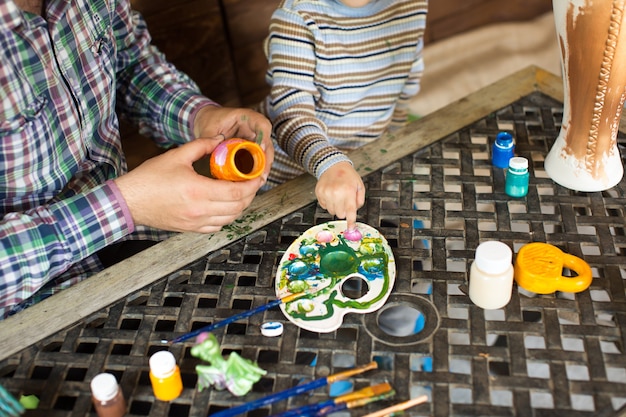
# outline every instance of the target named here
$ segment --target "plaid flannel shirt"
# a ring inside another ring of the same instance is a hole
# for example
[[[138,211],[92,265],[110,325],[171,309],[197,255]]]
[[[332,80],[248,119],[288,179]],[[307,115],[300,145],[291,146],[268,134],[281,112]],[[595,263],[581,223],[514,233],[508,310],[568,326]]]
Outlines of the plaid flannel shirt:
[[[46,19],[20,10],[11,0],[0,1],[0,243],[0,319],[98,272],[102,267],[95,253],[109,244],[137,234],[127,206],[112,179],[127,171],[120,140],[118,114],[123,114],[140,126],[140,131],[164,146],[183,143],[192,139],[191,121],[200,107],[216,104],[202,96],[194,83],[165,60],[164,56],[150,44],[150,37],[142,17],[131,10],[127,0],[50,0],[46,2]]]

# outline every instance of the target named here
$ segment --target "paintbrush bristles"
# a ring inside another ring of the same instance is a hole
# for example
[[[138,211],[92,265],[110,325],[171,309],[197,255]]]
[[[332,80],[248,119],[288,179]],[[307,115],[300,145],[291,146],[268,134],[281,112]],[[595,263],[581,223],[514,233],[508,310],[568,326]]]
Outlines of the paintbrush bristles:
[[[395,390],[391,390],[391,391],[367,398],[363,398],[348,402],[347,404],[347,408],[354,408],[359,407],[378,401],[387,399],[392,397],[396,394]]]
[[[363,417],[385,417],[390,415],[396,412],[405,410],[416,405],[426,402],[429,398],[425,395],[409,400],[405,402],[401,403],[395,405],[378,411],[373,413],[368,414]]]
[[[334,374],[327,377],[328,383],[332,383],[336,381],[345,379],[357,374],[373,369],[377,369],[378,365],[376,361],[373,361],[368,364],[360,367],[358,367]]]
[[[363,398],[367,398],[382,394],[390,391],[393,389],[389,383],[381,383],[373,386],[369,386],[357,391],[342,395],[336,398],[335,402],[347,402]]]

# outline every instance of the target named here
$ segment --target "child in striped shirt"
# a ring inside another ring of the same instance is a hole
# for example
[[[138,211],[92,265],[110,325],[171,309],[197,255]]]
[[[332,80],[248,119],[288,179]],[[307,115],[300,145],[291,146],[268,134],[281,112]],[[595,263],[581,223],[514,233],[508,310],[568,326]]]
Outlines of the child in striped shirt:
[[[423,69],[422,51],[428,0],[283,0],[272,17],[265,49],[269,64],[266,79],[272,89],[259,108],[272,121],[275,158],[265,190],[306,172],[317,177],[316,196],[320,205],[338,218],[346,218],[349,231],[355,227],[357,211],[364,203],[365,193],[363,181],[344,152],[357,148],[379,138],[385,131],[404,124],[407,119],[409,99],[418,93]]]

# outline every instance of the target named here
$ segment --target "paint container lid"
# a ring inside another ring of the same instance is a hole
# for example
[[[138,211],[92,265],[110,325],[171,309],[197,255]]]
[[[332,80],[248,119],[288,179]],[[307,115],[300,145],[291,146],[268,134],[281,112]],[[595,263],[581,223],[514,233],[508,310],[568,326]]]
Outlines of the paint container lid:
[[[499,132],[496,137],[495,142],[496,146],[502,147],[505,148],[511,147],[513,144],[513,136],[508,132]]]
[[[119,390],[119,386],[115,376],[109,373],[100,373],[93,378],[90,384],[92,394],[97,400],[102,401],[108,401],[114,398],[117,394]]]
[[[482,271],[489,274],[499,274],[505,272],[512,264],[512,250],[505,244],[498,241],[487,241],[480,244],[476,249],[475,258],[476,266]]]
[[[282,323],[278,322],[266,322],[261,325],[261,334],[267,337],[274,337],[282,335],[284,327]]]
[[[155,353],[150,357],[149,364],[151,372],[158,378],[164,378],[170,376],[176,369],[176,361],[174,356],[171,352],[162,350]]]
[[[529,165],[528,159],[524,157],[514,157],[509,160],[509,168],[510,168],[517,171],[525,171],[528,169]]]

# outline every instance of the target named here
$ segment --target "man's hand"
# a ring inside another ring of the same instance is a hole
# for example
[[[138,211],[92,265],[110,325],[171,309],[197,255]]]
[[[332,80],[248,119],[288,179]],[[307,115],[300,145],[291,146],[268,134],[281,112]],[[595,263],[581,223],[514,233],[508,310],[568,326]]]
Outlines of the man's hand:
[[[234,182],[211,179],[197,173],[191,164],[207,155],[224,139],[219,137],[212,139],[198,139],[146,161],[137,168],[115,180],[129,208],[135,223],[170,231],[210,233],[220,230],[222,226],[229,224],[239,217],[252,201],[265,180],[261,178],[240,182]]]
[[[236,138],[248,139],[256,142],[260,144],[265,153],[266,161],[263,177],[266,181],[274,158],[274,150],[271,138],[271,125],[268,119],[262,115],[250,109],[238,108],[228,108],[212,106],[206,106],[201,109],[195,117],[193,130],[196,138],[212,138],[218,136],[223,136],[223,139]]]

